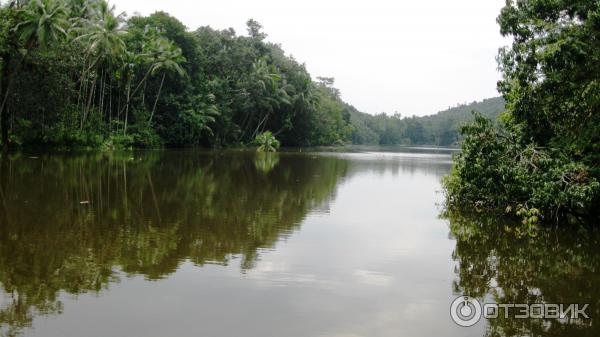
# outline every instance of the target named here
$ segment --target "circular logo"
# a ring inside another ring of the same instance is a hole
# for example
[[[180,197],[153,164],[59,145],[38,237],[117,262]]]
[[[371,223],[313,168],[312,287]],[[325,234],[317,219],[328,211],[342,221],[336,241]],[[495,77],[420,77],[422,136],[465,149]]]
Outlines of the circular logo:
[[[451,306],[451,316],[453,321],[460,326],[465,327],[470,327],[476,324],[481,319],[482,313],[482,309],[481,305],[477,299],[472,298],[468,296],[461,296],[454,300]]]

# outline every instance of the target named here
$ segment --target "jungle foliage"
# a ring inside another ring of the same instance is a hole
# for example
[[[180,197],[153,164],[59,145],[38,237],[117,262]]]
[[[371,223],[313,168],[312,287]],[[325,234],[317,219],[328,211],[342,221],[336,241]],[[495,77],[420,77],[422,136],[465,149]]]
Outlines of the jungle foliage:
[[[356,144],[456,145],[460,139],[458,125],[472,119],[469,113],[473,108],[495,118],[504,108],[504,101],[499,98],[457,107],[433,116],[401,118],[384,114],[373,116],[359,111],[342,100],[333,78],[321,77],[313,79],[304,66],[285,53],[279,45],[268,42],[260,24],[252,19],[247,22],[248,34],[241,37],[233,29],[219,30],[203,27],[191,32],[175,18],[161,11],[148,16],[126,17],[102,0],[32,0],[28,1],[11,1],[0,6],[0,109],[1,141],[6,146],[44,146],[68,148],[81,147],[104,148],[205,146],[212,147],[252,145],[257,136],[268,131],[284,146],[306,146]]]
[[[253,20],[248,20],[248,36],[241,36],[231,29],[219,31],[206,26],[191,32],[178,20],[161,11],[146,17],[140,16],[126,17],[102,0],[32,0],[7,2],[0,7],[0,84],[2,141],[4,145],[45,145],[63,147],[85,146],[90,147],[224,146],[251,143],[257,135],[269,130],[286,145],[322,145],[348,142],[351,127],[349,117],[331,79],[313,80],[303,65],[284,53],[280,46],[266,41],[261,25]]]
[[[450,207],[474,207],[479,210],[501,209],[510,214],[518,213],[527,226],[546,220],[581,220],[598,219],[600,212],[600,1],[570,1],[525,0],[507,2],[498,19],[502,34],[513,39],[512,45],[501,50],[498,59],[504,77],[498,86],[507,102],[507,111],[502,117],[504,128],[493,128],[492,122],[478,115],[472,124],[461,129],[466,136],[461,153],[455,158],[455,168],[445,183]]]

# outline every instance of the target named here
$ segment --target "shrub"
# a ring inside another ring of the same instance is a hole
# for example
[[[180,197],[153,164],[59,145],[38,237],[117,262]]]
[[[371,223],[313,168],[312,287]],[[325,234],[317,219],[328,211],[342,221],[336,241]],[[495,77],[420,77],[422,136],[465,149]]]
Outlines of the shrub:
[[[575,160],[560,149],[541,148],[521,141],[517,130],[507,133],[494,129],[492,122],[476,114],[474,122],[462,128],[461,132],[465,135],[462,151],[455,156],[455,164],[450,175],[444,178],[443,184],[446,194],[447,208],[471,208],[480,212],[486,210],[504,210],[509,214],[520,217],[529,228],[542,220],[559,219],[582,219],[597,216],[600,202],[600,184],[597,178],[590,174],[591,169],[583,160]]]
[[[270,131],[266,131],[258,135],[255,139],[254,144],[258,145],[257,151],[262,152],[275,152],[280,148],[280,143]]]

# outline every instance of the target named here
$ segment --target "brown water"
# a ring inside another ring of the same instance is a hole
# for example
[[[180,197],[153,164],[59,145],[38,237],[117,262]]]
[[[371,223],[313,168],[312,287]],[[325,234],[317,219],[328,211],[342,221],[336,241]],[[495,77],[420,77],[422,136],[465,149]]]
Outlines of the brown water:
[[[34,155],[14,155],[0,162],[0,330],[3,335],[48,336],[316,336],[320,337],[393,336],[598,336],[597,319],[600,295],[598,234],[579,230],[541,231],[537,238],[517,239],[492,220],[451,216],[452,221],[440,218],[440,178],[451,170],[450,152],[442,150],[389,149],[385,152],[256,154],[248,152],[152,151],[143,152]],[[451,322],[450,303],[461,293],[492,301],[518,301],[564,303],[591,303],[591,320],[572,322],[509,319],[481,321],[475,327],[463,328]]]

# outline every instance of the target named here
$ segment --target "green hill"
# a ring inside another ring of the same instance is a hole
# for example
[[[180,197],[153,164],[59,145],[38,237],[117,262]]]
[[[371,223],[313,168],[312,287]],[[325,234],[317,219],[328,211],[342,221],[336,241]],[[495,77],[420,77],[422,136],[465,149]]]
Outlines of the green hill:
[[[421,117],[401,117],[398,113],[392,116],[384,114],[372,115],[361,112],[349,105],[345,106],[350,115],[354,130],[352,134],[352,143],[357,144],[370,144],[391,145],[395,144],[414,145],[425,145],[448,146],[456,145],[460,140],[459,128],[463,124],[473,119],[471,111],[477,111],[492,120],[496,120],[505,107],[505,101],[501,96],[467,104],[462,104],[437,113],[433,115]]]

